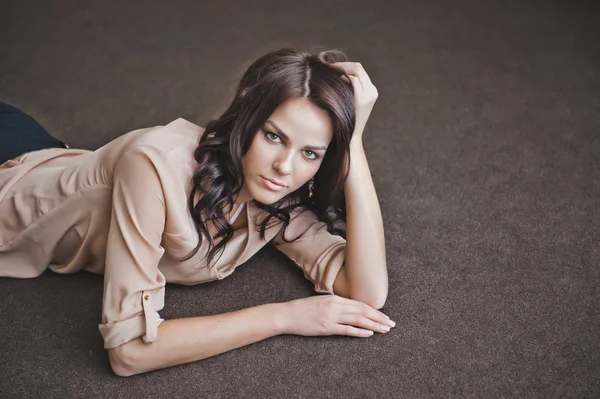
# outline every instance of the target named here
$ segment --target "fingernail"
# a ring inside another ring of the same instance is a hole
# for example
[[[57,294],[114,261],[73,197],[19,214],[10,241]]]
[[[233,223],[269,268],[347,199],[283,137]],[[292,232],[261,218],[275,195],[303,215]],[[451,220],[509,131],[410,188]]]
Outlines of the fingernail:
[[[396,323],[394,321],[390,320],[389,323],[391,327],[395,327]]]
[[[390,327],[386,326],[383,326],[382,324],[381,329],[386,332],[390,331]]]

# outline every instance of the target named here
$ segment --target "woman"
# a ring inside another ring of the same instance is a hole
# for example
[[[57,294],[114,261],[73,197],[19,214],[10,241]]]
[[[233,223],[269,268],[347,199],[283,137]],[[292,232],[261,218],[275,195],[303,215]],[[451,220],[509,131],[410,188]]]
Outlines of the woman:
[[[199,360],[279,334],[368,336],[387,332],[395,324],[379,310],[386,300],[388,287],[382,218],[364,151],[362,133],[378,93],[360,64],[348,62],[342,52],[328,51],[316,54],[284,49],[267,54],[253,63],[243,76],[233,102],[220,118],[212,121],[203,129],[181,118],[167,125],[131,131],[95,151],[65,149],[61,142],[11,158],[0,167],[0,277],[35,278],[48,268],[58,273],[71,273],[81,270],[104,274],[102,322],[99,326],[115,374],[125,376]],[[162,321],[158,313],[164,306],[164,283],[194,284],[225,278],[269,241],[295,262],[323,295],[282,303],[268,304],[219,315]],[[22,131],[2,133],[7,149]],[[346,218],[346,238],[331,233]]]

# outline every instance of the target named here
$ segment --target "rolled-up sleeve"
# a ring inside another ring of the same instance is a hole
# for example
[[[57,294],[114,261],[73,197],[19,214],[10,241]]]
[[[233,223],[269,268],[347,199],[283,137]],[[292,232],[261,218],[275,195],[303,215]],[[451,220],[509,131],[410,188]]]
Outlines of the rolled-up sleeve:
[[[285,237],[289,242],[284,241],[281,231],[276,235],[272,242],[276,248],[282,252],[296,264],[304,273],[305,277],[313,283],[316,291],[320,293],[333,293],[333,285],[338,274],[344,265],[346,241],[343,237],[332,234],[328,231],[325,223],[318,220],[317,216],[311,211],[306,210],[301,212],[295,212],[285,232]]]
[[[160,244],[165,225],[165,210],[163,190],[159,171],[162,158],[158,150],[151,147],[134,147],[122,154],[113,170],[113,179],[112,208],[106,256],[102,313],[102,323],[99,328],[104,340],[104,347],[108,349],[115,347],[140,337],[147,343],[154,342],[157,338],[158,326],[162,320],[157,312],[164,307],[164,294],[165,278],[157,268],[164,251]]]

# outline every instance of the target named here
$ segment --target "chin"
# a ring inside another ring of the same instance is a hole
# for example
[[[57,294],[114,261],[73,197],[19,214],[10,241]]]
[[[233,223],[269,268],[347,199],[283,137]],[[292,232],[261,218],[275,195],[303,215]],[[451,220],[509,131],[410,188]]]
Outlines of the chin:
[[[280,192],[274,192],[261,187],[252,187],[251,193],[253,200],[266,205],[271,205],[276,202],[280,200],[288,194],[288,191],[284,189]]]
[[[261,203],[265,205],[271,205],[280,200],[284,197],[280,195],[272,195],[274,193],[269,193],[270,195],[260,195],[254,196],[254,200]]]

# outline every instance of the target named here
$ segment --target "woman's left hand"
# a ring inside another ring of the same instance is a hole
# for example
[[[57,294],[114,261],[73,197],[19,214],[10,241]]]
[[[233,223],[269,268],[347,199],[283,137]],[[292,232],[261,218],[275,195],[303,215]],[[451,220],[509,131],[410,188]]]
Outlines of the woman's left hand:
[[[367,73],[360,63],[356,62],[339,62],[332,65],[340,67],[347,73],[354,88],[354,102],[356,118],[356,125],[352,141],[356,140],[361,141],[363,131],[375,103],[378,97],[378,91],[371,81]]]

